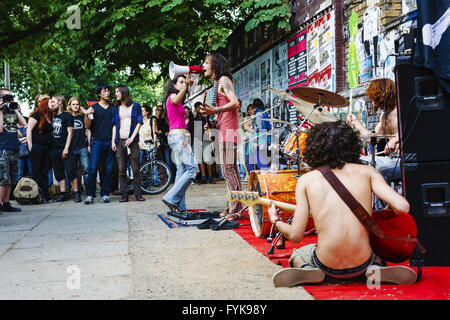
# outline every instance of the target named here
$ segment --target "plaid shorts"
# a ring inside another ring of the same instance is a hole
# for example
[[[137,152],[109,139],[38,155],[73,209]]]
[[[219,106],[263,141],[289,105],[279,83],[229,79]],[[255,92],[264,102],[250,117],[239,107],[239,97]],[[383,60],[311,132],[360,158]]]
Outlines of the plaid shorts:
[[[0,150],[0,186],[7,186],[17,182],[18,166],[18,158],[19,154],[18,151],[10,150]]]

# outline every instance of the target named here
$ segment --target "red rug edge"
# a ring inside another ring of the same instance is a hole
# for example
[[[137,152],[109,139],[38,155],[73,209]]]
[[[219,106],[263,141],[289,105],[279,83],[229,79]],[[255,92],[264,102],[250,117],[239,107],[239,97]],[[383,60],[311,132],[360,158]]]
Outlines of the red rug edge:
[[[422,267],[422,277],[420,281],[414,284],[408,285],[387,285],[375,286],[361,282],[357,282],[350,284],[325,284],[303,286],[303,288],[317,300],[450,300],[450,267]],[[267,254],[271,244],[267,243],[266,239],[256,237],[252,230],[250,220],[245,219],[239,221],[240,227],[233,230],[239,235],[249,244],[275,264],[280,265],[284,268],[288,267],[288,258],[269,259],[271,255]],[[285,249],[274,249],[274,254],[289,254],[294,249],[316,241],[316,236],[306,236],[298,245],[287,241]],[[409,265],[407,262],[399,265]],[[416,271],[418,268],[412,268]]]

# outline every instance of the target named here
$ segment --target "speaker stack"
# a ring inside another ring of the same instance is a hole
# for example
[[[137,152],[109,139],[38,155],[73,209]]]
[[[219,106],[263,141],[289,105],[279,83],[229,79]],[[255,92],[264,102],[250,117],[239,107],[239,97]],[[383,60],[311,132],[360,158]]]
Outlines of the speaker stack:
[[[403,182],[405,195],[410,204],[410,212],[414,217],[417,223],[419,239],[427,251],[423,258],[423,266],[450,266],[450,112],[450,105],[449,96],[440,85],[431,69],[413,67],[413,57],[399,56],[396,63],[396,80],[398,99],[398,110],[400,138],[400,146],[402,159]]]

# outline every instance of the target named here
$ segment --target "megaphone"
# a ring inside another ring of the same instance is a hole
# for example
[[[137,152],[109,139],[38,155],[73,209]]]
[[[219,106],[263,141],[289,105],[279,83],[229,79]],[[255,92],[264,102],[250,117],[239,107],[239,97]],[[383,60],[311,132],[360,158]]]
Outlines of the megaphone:
[[[171,80],[175,79],[176,77],[180,75],[189,74],[193,73],[200,74],[203,70],[202,66],[182,66],[175,64],[172,60],[169,64],[169,75]]]

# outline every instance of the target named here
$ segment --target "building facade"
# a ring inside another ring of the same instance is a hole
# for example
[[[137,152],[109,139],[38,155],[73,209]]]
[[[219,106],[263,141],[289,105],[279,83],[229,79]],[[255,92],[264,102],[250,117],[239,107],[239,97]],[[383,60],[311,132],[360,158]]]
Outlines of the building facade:
[[[384,77],[394,79],[395,53],[395,40],[406,30],[413,28],[417,14],[415,0],[290,0],[289,4],[291,8],[292,16],[290,20],[291,32],[286,32],[261,26],[250,32],[245,32],[244,24],[230,35],[226,52],[232,69],[236,91],[242,102],[242,111],[245,112],[248,105],[256,98],[262,99],[266,107],[276,105],[282,99],[266,87],[284,91],[299,86],[307,86],[321,88],[341,94],[352,101],[352,111],[358,114],[365,124],[378,120],[367,113],[370,104],[364,97],[364,91],[371,80]],[[354,41],[359,68],[356,86],[350,90],[348,76],[350,40]],[[356,26],[356,34],[350,37],[349,24],[351,15],[357,15]],[[348,108],[341,108],[336,110],[329,110],[343,120],[346,116]],[[296,112],[291,109],[291,113],[294,117]]]

